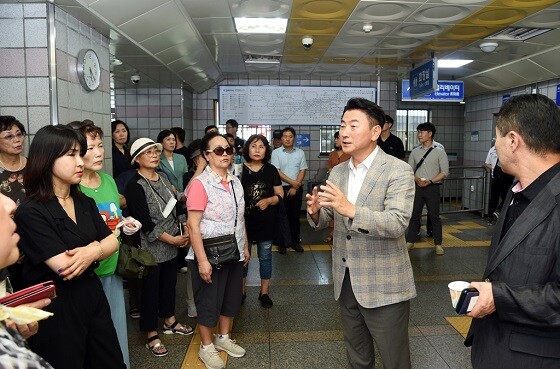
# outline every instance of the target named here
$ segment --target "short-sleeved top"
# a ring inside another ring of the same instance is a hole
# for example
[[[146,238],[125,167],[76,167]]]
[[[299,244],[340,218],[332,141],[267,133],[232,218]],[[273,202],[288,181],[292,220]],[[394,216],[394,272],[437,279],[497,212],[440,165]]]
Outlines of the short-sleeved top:
[[[95,201],[100,214],[108,227],[117,236],[120,232],[116,231],[116,226],[122,219],[122,213],[120,207],[119,193],[114,179],[105,173],[98,172],[101,179],[101,184],[96,188],[90,188],[80,185],[80,190],[86,195],[90,197]],[[106,276],[113,275],[117,266],[118,256],[118,251],[101,262],[99,266],[95,271],[97,275],[101,277]]]
[[[377,145],[386,153],[400,159],[405,159],[405,152],[403,143],[401,139],[395,135],[391,133],[387,139],[387,140],[383,141],[381,137],[377,140]]]
[[[236,137],[235,140],[235,144],[234,142],[236,154],[241,154],[245,143],[245,142],[246,141],[239,137]]]
[[[23,175],[24,168],[17,171],[12,171],[5,169],[0,168],[0,193],[10,198],[19,206],[25,197],[25,193]]]
[[[94,200],[82,194],[73,195],[75,209],[76,223],[68,216],[55,197],[42,204],[34,199],[25,201],[17,208],[14,218],[21,238],[18,246],[26,255],[23,262],[23,270],[24,281],[28,286],[48,280],[60,281],[58,276],[44,261],[69,250],[79,247],[86,246],[92,242],[102,240],[112,234],[100,214]],[[78,278],[90,275],[99,264],[95,261]]]
[[[494,147],[490,148],[485,161],[485,164],[487,164],[491,165],[491,171],[493,177],[493,172],[497,162],[498,161],[498,157],[497,152],[495,146],[492,146]]]
[[[235,227],[235,234],[240,254],[240,261],[244,261],[244,248],[246,240],[244,211],[245,207],[245,203],[243,189],[241,183],[238,178],[230,174],[225,178],[221,178],[217,175],[207,166],[204,171],[190,182],[186,190],[187,200],[187,209],[190,211],[203,211],[200,226],[201,235],[203,239],[231,234]],[[194,260],[194,249],[191,247],[186,258],[189,260]],[[234,228],[236,216],[237,209],[237,224]]]
[[[276,149],[272,152],[271,160],[271,164],[280,170],[291,179],[296,179],[300,171],[308,169],[304,151],[298,148],[294,147],[290,150],[286,150],[283,146]],[[289,184],[285,182],[281,182],[283,186],[288,186]]]
[[[420,168],[416,172],[417,165],[429,149],[421,146],[412,150],[409,157],[409,164],[412,168],[413,172],[415,172],[415,176],[421,178],[431,179],[443,172],[446,177],[449,175],[449,163],[447,155],[443,150],[435,147],[426,157]]]
[[[329,154],[328,163],[328,168],[331,169],[335,166],[350,159],[350,155],[345,153],[342,153],[342,155],[338,156],[338,150],[334,150]]]
[[[264,210],[260,210],[256,205],[261,199],[274,196],[274,186],[281,186],[281,180],[277,168],[266,162],[259,171],[254,172],[243,164],[243,170],[241,182],[244,188],[245,206],[245,222],[249,241],[264,241],[274,239],[277,209],[276,205],[269,206]]]

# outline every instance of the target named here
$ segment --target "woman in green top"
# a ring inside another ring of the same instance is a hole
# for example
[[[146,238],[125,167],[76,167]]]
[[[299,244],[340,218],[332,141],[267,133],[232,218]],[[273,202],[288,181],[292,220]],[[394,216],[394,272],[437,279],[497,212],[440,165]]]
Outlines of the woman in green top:
[[[102,217],[111,231],[118,237],[120,233],[116,227],[122,218],[118,189],[113,178],[107,174],[100,171],[103,165],[104,152],[103,141],[103,130],[90,122],[71,122],[70,126],[83,134],[87,140],[87,151],[83,158],[84,163],[83,176],[79,186],[81,191],[94,200]],[[125,364],[130,369],[125,306],[123,286],[121,277],[115,274],[118,257],[118,251],[103,261],[95,270],[100,279],[111,310],[111,316],[117,335]]]

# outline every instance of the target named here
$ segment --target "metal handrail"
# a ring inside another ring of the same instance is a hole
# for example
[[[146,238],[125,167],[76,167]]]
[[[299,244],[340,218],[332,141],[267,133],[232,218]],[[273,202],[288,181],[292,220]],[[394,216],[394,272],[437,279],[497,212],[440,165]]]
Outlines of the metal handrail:
[[[449,168],[449,175],[443,182],[441,190],[440,214],[445,214],[467,212],[480,212],[482,217],[487,214],[490,190],[490,183],[491,177],[490,173],[483,165],[478,166],[453,166]]]

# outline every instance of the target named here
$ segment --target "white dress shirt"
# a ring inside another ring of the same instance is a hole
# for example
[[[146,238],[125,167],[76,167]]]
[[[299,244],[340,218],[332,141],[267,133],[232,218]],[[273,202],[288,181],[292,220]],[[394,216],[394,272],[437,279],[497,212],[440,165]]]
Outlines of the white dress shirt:
[[[356,166],[354,167],[353,158],[350,159],[348,164],[349,168],[348,189],[347,197],[348,201],[355,205],[358,196],[362,185],[369,169],[371,165],[379,150],[378,145],[368,156],[364,161]]]

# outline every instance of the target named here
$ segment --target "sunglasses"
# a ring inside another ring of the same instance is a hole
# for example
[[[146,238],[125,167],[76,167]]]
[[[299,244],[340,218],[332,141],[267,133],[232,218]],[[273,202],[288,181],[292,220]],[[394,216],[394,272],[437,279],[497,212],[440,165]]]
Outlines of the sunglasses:
[[[221,156],[225,153],[224,152],[228,155],[232,155],[234,151],[234,149],[230,146],[229,146],[225,148],[219,146],[211,150],[206,150],[206,152],[212,152],[217,155],[220,156]]]

